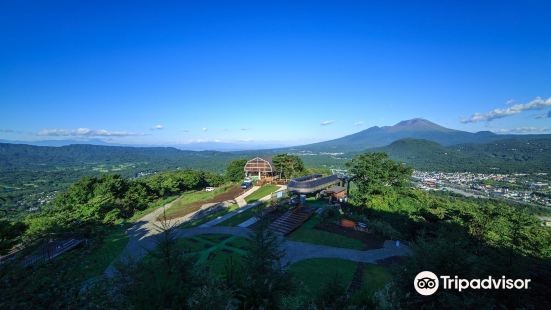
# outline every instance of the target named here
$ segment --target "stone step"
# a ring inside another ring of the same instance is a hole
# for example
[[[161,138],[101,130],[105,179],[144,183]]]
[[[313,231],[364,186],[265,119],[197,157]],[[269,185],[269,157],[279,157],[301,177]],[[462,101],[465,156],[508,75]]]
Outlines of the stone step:
[[[293,231],[302,225],[306,221],[310,218],[313,213],[313,209],[300,208],[302,209],[294,209],[288,211],[270,224],[269,229],[276,232],[286,235]]]

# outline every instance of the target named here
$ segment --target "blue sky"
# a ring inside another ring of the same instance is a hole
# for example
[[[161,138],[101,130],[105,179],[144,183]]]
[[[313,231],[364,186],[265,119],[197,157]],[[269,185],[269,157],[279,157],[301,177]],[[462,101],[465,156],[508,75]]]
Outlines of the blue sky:
[[[8,1],[0,2],[0,138],[16,140],[77,139],[97,138],[119,143],[146,144],[171,144],[204,141],[298,144],[335,138],[373,126],[391,125],[405,119],[422,117],[447,127],[469,131],[490,130],[497,132],[550,133],[551,122],[551,4],[526,1],[416,1],[250,2],[176,1],[172,2],[58,1]]]

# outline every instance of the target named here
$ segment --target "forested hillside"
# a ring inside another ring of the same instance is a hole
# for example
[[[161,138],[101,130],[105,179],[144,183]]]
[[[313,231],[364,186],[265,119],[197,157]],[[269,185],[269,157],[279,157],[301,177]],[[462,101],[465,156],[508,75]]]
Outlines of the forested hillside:
[[[67,188],[69,184],[84,176],[98,176],[102,174],[119,174],[125,177],[134,177],[169,170],[190,168],[216,172],[221,172],[232,159],[247,158],[267,154],[271,155],[276,154],[277,150],[268,150],[237,152],[227,152],[205,151],[199,152],[178,150],[174,148],[153,148],[86,145],[74,145],[59,147],[41,147],[28,145],[0,144],[0,197],[4,199],[3,204],[18,211],[39,206],[39,201],[53,198],[52,192]],[[396,141],[386,146],[366,150],[370,152],[384,152],[389,154],[392,159],[409,164],[416,170],[452,172],[461,171],[489,173],[533,173],[544,172],[551,173],[551,138],[544,136],[525,136],[478,144],[473,143],[445,146],[433,141],[409,138]],[[308,167],[343,168],[345,163],[358,153],[344,153],[336,155],[315,153],[299,155]]]
[[[223,181],[218,175],[190,170],[164,173],[132,180],[114,176],[81,179],[56,198],[43,214],[29,217],[23,222],[22,237],[14,241],[31,240],[66,232],[89,238],[89,244],[50,262],[36,266],[31,273],[19,264],[0,265],[0,308],[35,308],[45,305],[57,309],[77,308],[114,309],[124,308],[165,309],[171,308],[192,309],[216,308],[239,309],[442,309],[454,304],[469,308],[548,309],[551,304],[549,295],[551,270],[551,231],[525,209],[501,201],[459,197],[442,193],[426,192],[410,187],[411,168],[391,160],[384,153],[368,153],[357,156],[346,165],[357,178],[348,204],[341,205],[344,215],[327,206],[319,216],[327,223],[344,218],[365,222],[372,233],[386,239],[403,241],[412,250],[407,257],[377,262],[380,266],[388,266],[392,276],[387,285],[359,298],[351,298],[346,289],[348,283],[342,281],[338,275],[327,273],[320,283],[322,289],[314,295],[305,294],[305,286],[285,268],[281,268],[280,260],[286,254],[281,245],[283,238],[276,237],[264,229],[271,220],[269,216],[261,217],[261,225],[254,230],[252,238],[241,245],[244,252],[243,259],[229,259],[223,264],[223,274],[200,264],[187,248],[178,248],[175,232],[168,229],[158,240],[157,247],[144,260],[119,262],[120,273],[113,278],[99,276],[110,261],[103,262],[93,273],[83,271],[106,242],[106,232],[116,232],[122,222],[160,199],[208,184],[215,185]],[[530,290],[442,290],[429,297],[419,295],[413,290],[412,280],[420,270],[429,270],[439,275],[456,275],[467,278],[505,275],[509,278],[532,279]],[[121,238],[118,251],[122,250],[127,239]],[[114,260],[118,252],[110,254]]]
[[[0,166],[4,169],[36,168],[47,166],[73,166],[108,164],[112,165],[129,163],[142,164],[147,164],[150,169],[155,170],[178,167],[192,167],[217,171],[221,171],[225,168],[226,160],[236,156],[229,153],[210,151],[197,152],[193,151],[185,151],[169,147],[132,147],[85,145],[71,145],[59,147],[43,147],[20,144],[8,144],[0,143]]]
[[[51,200],[54,196],[54,191],[64,190],[73,182],[85,176],[99,176],[103,174],[119,174],[125,177],[133,177],[155,173],[161,171],[192,168],[220,173],[224,170],[230,160],[240,156],[236,154],[211,151],[197,152],[180,150],[173,148],[152,148],[107,146],[89,145],[72,145],[60,147],[46,147],[16,144],[0,144],[0,196],[3,200],[2,204],[12,210],[14,214],[26,209],[34,208],[40,205],[40,201]]]
[[[410,139],[399,140],[385,147],[367,150],[370,151],[379,151],[387,153],[395,160],[409,164],[418,170],[456,172],[454,171],[462,171],[496,173],[510,173],[551,172],[551,138],[532,138],[523,140],[509,139],[482,144],[462,144],[445,147],[437,143],[426,140]]]

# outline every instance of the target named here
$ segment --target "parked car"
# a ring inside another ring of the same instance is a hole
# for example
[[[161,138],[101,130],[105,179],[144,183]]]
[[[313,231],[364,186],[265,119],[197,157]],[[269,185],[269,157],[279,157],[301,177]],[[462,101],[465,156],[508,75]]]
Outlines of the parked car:
[[[215,188],[213,187],[207,187],[206,186],[205,191],[210,192],[215,190]]]
[[[241,188],[243,189],[246,189],[252,187],[252,181],[245,181],[241,184]]]

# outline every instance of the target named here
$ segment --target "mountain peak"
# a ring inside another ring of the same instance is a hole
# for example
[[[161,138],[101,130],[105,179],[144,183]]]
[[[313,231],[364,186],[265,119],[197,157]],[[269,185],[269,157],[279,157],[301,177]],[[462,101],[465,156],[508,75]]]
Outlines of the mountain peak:
[[[436,126],[440,127],[440,126],[428,120],[421,118],[412,118],[414,119],[404,120],[399,122],[393,126],[392,127],[410,126],[427,125],[432,126]]]
[[[449,132],[453,130],[439,125],[425,119],[421,118],[412,118],[414,119],[406,120],[402,121],[388,128],[391,131],[405,131],[403,130],[412,131],[444,131]]]

